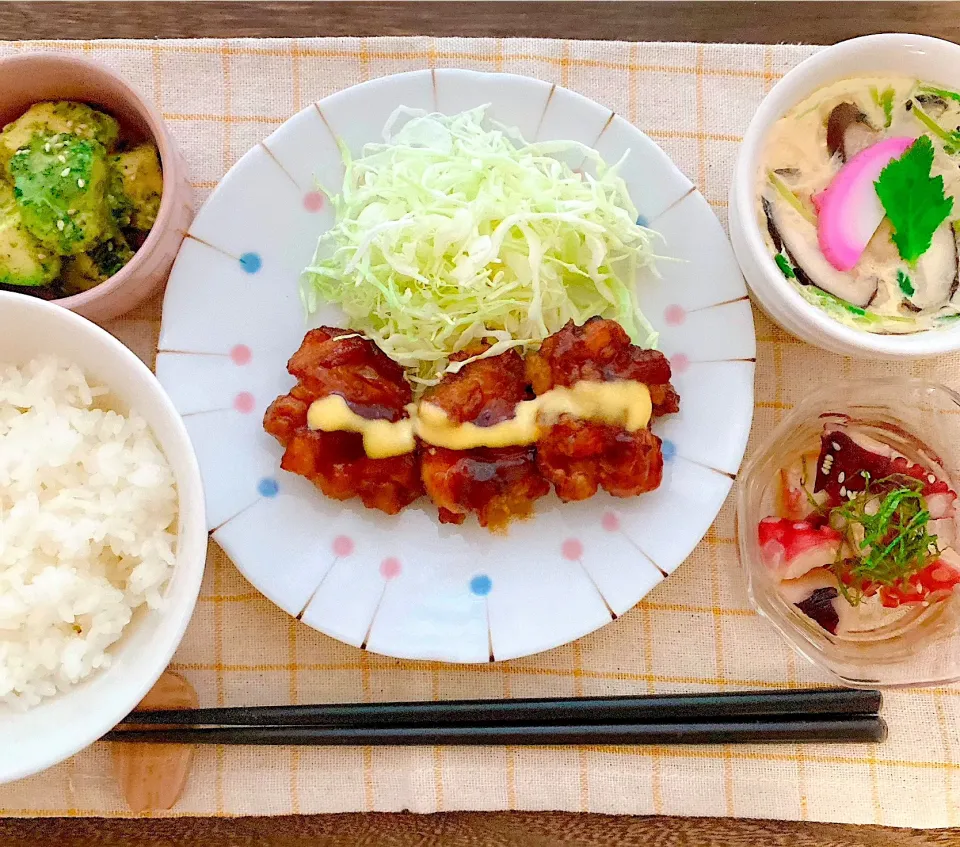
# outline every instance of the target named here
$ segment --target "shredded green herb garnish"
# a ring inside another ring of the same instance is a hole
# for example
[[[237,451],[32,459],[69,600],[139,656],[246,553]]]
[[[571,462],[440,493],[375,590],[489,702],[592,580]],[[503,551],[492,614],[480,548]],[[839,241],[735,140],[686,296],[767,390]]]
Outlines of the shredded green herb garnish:
[[[775,257],[775,262],[785,277],[789,279],[795,278],[796,274],[788,259],[782,254],[782,253],[778,253]]]
[[[860,602],[868,585],[896,586],[905,584],[910,577],[922,570],[940,555],[936,535],[929,534],[928,525],[931,518],[923,493],[923,483],[908,476],[898,474],[872,481],[868,473],[862,472],[866,482],[864,490],[846,502],[829,510],[830,525],[836,526],[841,522],[848,546],[859,554],[856,558],[839,558],[834,566],[841,592],[847,601],[854,605]]]

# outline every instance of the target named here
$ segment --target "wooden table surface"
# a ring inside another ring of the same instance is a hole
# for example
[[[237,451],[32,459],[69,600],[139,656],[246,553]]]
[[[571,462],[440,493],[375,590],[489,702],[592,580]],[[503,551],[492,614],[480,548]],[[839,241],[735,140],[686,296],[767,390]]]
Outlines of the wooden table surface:
[[[886,31],[915,32],[960,41],[960,2],[875,3],[871,2],[624,2],[500,3],[312,2],[195,2],[70,2],[58,3],[0,2],[0,39],[372,36],[376,35],[507,36],[595,39],[833,43],[854,36]],[[920,831],[795,822],[681,818],[630,818],[572,813],[451,813],[425,816],[380,814],[241,819],[109,820],[85,819],[0,820],[0,845],[7,847],[107,845],[254,845],[268,847],[372,845],[395,847],[424,844],[475,847],[521,843],[530,847],[553,845],[643,845],[649,847],[672,845],[735,845],[801,847],[960,845],[960,830]]]

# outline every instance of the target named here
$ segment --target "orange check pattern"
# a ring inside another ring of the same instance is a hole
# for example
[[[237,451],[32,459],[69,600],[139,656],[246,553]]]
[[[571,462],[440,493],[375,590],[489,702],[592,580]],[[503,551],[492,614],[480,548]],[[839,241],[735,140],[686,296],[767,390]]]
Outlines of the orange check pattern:
[[[960,688],[890,693],[885,702],[892,737],[883,746],[778,746],[690,748],[201,748],[175,815],[247,815],[379,810],[554,809],[611,813],[762,817],[913,826],[960,825]],[[816,49],[811,47],[402,38],[358,39],[21,43],[0,44],[0,55],[35,49],[78,52],[112,66],[159,104],[189,163],[199,204],[238,157],[310,101],[372,77],[426,67],[457,67],[525,74],[567,86],[614,109],[654,138],[697,185],[725,222],[728,181],[743,132],[757,104],[780,75]],[[204,705],[644,693],[790,687],[829,682],[787,649],[771,628],[747,607],[735,548],[734,510],[728,501],[708,536],[679,571],[619,621],[573,644],[532,658],[484,666],[439,665],[382,658],[342,645],[294,621],[252,589],[212,543],[200,603],[173,666],[193,682]],[[958,384],[960,357],[896,365],[850,361],[797,342],[758,314],[757,403],[752,445],[762,438],[811,386],[839,376],[911,374]],[[128,815],[112,777],[107,744],[98,744],[42,775],[0,788],[0,815]],[[161,308],[159,297],[107,328],[152,364]]]

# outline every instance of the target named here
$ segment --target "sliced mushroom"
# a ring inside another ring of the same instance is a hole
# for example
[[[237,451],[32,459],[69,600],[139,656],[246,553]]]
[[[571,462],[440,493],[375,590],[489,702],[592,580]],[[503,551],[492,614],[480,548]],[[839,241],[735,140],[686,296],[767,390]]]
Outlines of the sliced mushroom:
[[[906,270],[914,289],[914,293],[906,298],[904,305],[912,311],[919,311],[940,308],[947,304],[953,294],[958,272],[958,257],[956,239],[952,226],[948,223],[943,223],[934,233],[931,246],[917,261],[915,266]]]
[[[866,114],[855,104],[848,102],[841,102],[830,112],[827,124],[827,149],[831,156],[839,153],[841,161],[845,162],[877,141],[881,135],[869,124]]]
[[[940,117],[947,110],[948,105],[945,99],[939,95],[927,94],[918,94],[915,98],[925,112],[935,119]]]
[[[858,307],[866,307],[876,294],[879,282],[875,275],[860,273],[856,267],[848,272],[840,272],[832,266],[820,250],[816,228],[772,189],[767,190],[763,205],[772,239],[775,245],[779,241],[786,250],[796,271],[798,281],[806,285],[813,285]]]
[[[801,171],[797,168],[786,167],[788,168],[779,168],[774,170],[774,173],[788,182],[799,177],[801,175]]]
[[[958,258],[958,268],[950,292],[950,303],[954,305],[960,306],[960,222],[956,221],[950,224],[954,239],[954,243]]]
[[[761,200],[763,209],[767,222],[767,230],[777,252],[783,251],[783,242],[779,232],[773,222],[773,211],[771,201],[764,197]]]

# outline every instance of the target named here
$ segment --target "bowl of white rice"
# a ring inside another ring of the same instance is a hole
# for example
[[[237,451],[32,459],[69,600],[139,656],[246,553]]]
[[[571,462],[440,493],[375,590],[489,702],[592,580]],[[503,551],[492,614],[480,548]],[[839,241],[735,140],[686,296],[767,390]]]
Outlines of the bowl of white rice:
[[[182,421],[152,373],[133,353],[102,329],[62,307],[0,291],[0,783],[18,779],[62,761],[100,737],[136,706],[166,668],[187,627],[200,588],[207,546],[202,488],[197,462]]]

